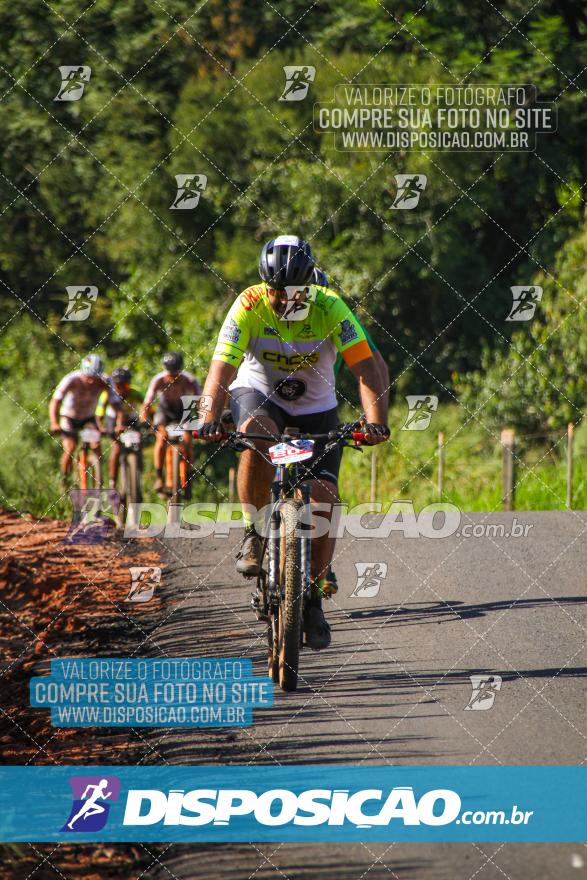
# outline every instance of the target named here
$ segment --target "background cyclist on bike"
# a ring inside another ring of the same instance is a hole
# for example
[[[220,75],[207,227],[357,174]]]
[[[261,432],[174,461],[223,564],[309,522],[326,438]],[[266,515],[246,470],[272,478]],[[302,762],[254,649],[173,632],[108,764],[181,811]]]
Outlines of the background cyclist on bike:
[[[124,429],[131,426],[139,426],[139,413],[143,400],[141,392],[131,386],[132,374],[130,369],[125,366],[115,367],[111,374],[110,380],[118,401],[118,407],[113,406],[111,392],[107,391],[101,393],[96,410],[96,414],[104,426],[105,432],[112,440],[109,464],[109,489],[115,489],[118,474],[121,446],[117,435]]]
[[[164,354],[163,363],[164,370],[156,375],[151,381],[142,405],[141,414],[141,421],[146,422],[150,421],[150,407],[157,398],[157,407],[153,421],[156,428],[156,437],[154,449],[154,464],[156,473],[155,490],[160,493],[164,492],[163,470],[166,436],[166,426],[172,423],[178,424],[184,414],[184,404],[181,396],[197,396],[201,394],[200,385],[192,374],[183,370],[183,355],[177,351]],[[186,457],[191,464],[193,457],[193,446],[191,433],[187,431],[182,434]],[[185,497],[189,498],[192,492],[189,479],[185,489]]]
[[[285,427],[297,427],[303,433],[326,433],[338,425],[334,370],[337,350],[355,375],[366,420],[365,430],[369,443],[381,443],[390,435],[386,423],[385,389],[366,338],[353,313],[336,292],[312,285],[314,260],[309,244],[289,234],[268,242],[260,254],[259,273],[264,283],[247,288],[233,304],[221,329],[205,385],[201,409],[204,423],[201,433],[204,439],[219,440],[223,433],[220,420],[227,388],[230,392],[232,415],[239,430],[272,435],[282,433]],[[326,648],[330,642],[330,628],[322,612],[321,597],[332,591],[326,579],[334,549],[334,539],[326,535],[312,541],[312,562],[313,596],[306,609],[303,625],[309,647]],[[266,452],[270,443],[258,442],[256,451],[248,450],[241,454],[238,472],[238,492],[241,503],[259,509],[266,506],[274,471]],[[335,448],[327,452],[318,443],[304,475],[310,480],[311,502],[335,504],[339,501],[337,484],[341,450]],[[236,569],[248,577],[259,572],[262,544],[245,506],[243,511],[245,534]]]
[[[65,491],[79,432],[86,427],[92,427],[98,430],[102,430],[100,419],[96,414],[96,407],[101,392],[109,393],[112,406],[117,409],[119,404],[113,391],[103,373],[103,362],[99,355],[88,355],[81,361],[81,368],[66,375],[56,387],[49,405],[50,430],[55,433],[62,432],[63,452],[60,471],[61,481],[61,491]],[[91,448],[99,452],[100,448],[100,441],[91,444]]]

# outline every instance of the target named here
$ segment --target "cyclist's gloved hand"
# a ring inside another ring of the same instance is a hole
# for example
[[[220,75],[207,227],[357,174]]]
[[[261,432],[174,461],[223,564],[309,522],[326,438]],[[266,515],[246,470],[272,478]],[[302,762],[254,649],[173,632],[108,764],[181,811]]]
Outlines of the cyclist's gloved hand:
[[[390,430],[387,425],[379,423],[365,423],[361,429],[369,438],[368,442],[372,444],[383,442],[389,438],[390,434]]]
[[[198,436],[203,440],[216,441],[220,440],[226,433],[225,428],[221,422],[217,421],[212,421],[204,423],[198,432]]]

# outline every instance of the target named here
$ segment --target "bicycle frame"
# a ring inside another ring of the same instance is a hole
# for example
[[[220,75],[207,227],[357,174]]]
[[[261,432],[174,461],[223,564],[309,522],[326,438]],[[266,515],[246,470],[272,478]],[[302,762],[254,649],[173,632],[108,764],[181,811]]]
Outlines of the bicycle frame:
[[[165,426],[166,430],[165,447],[165,476],[167,488],[175,495],[184,489],[187,484],[189,473],[189,468],[188,449],[187,442],[184,438],[185,431],[179,431],[177,425],[171,424]],[[178,485],[174,488],[174,474],[177,469],[176,477]]]
[[[304,534],[304,519],[298,512],[310,509],[310,475],[303,474],[301,462],[312,458],[315,452],[313,446],[294,442],[306,440],[325,440],[325,450],[337,445],[350,445],[344,441],[352,438],[355,449],[366,439],[364,434],[356,430],[357,424],[343,426],[326,434],[300,434],[291,429],[279,437],[239,432],[224,435],[221,439],[237,451],[246,449],[257,450],[254,441],[272,442],[280,444],[270,450],[272,463],[276,468],[275,478],[271,485],[270,500],[269,532],[263,542],[260,570],[257,576],[257,588],[251,603],[261,619],[267,621],[268,657],[269,674],[286,692],[297,689],[299,652],[303,646],[304,610],[313,590],[311,574],[311,534]],[[267,555],[267,569],[262,567]],[[199,438],[199,432],[195,431],[194,436]]]
[[[300,492],[303,504],[307,508],[310,503],[308,480],[300,482],[300,463],[294,462],[289,464],[280,463],[276,464],[276,475],[271,487],[271,492],[270,537],[266,537],[263,543],[262,562],[267,553],[268,566],[266,571],[261,564],[261,570],[257,578],[257,593],[262,595],[264,604],[263,613],[267,616],[270,606],[278,605],[282,592],[280,581],[280,554],[279,539],[275,537],[279,532],[279,504],[289,498],[294,498],[296,490]],[[351,423],[324,434],[296,434],[285,432],[280,435],[269,435],[236,431],[224,434],[220,441],[239,451],[255,448],[254,441],[289,442],[298,439],[325,440],[329,444],[359,449],[365,441],[365,434],[360,430],[360,423]],[[302,537],[302,569],[304,581],[304,595],[308,596],[311,583],[311,537]],[[200,439],[199,431],[193,431],[193,437]]]

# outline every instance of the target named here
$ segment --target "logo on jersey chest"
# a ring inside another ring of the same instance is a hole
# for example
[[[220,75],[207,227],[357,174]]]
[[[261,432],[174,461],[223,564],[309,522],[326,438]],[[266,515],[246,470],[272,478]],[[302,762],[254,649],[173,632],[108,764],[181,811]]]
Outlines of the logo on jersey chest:
[[[285,401],[293,401],[298,399],[306,392],[306,383],[298,379],[285,379],[276,383],[274,387],[277,394]]]
[[[262,360],[277,369],[289,372],[298,369],[304,369],[317,363],[320,359],[320,352],[298,353],[294,353],[290,355],[280,352],[265,350],[262,354]]]

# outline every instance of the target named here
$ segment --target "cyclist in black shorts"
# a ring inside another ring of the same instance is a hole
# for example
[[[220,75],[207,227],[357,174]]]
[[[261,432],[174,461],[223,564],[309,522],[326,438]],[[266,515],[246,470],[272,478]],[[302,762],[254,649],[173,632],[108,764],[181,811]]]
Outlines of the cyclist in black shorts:
[[[167,425],[180,422],[184,414],[184,399],[200,395],[201,391],[199,384],[194,376],[183,369],[183,355],[178,352],[167,352],[163,359],[163,371],[157,374],[151,381],[141,409],[141,421],[149,423],[151,406],[157,399],[157,406],[153,421],[156,428],[156,439],[154,449],[154,463],[156,472],[155,489],[160,494],[163,490],[163,465]],[[191,463],[193,451],[192,435],[187,430],[183,435],[187,458]]]
[[[338,425],[337,404],[333,367],[339,351],[358,381],[368,442],[378,443],[387,439],[385,391],[370,348],[355,316],[337,293],[311,283],[315,262],[309,245],[295,236],[280,236],[264,245],[258,270],[264,283],[247,288],[236,300],[224,321],[204,388],[201,413],[205,421],[200,434],[213,441],[222,438],[221,416],[228,388],[233,416],[239,430],[275,435],[287,427],[297,427],[303,432],[324,433]],[[326,580],[336,541],[327,534],[313,540],[311,561],[314,595],[305,612],[304,629],[308,646],[318,649],[330,644],[330,628],[322,612],[321,597],[330,593]],[[274,470],[265,453],[270,443],[259,442],[255,451],[247,450],[241,455],[238,473],[239,501],[258,510],[266,505]],[[340,454],[318,446],[305,474],[309,477],[311,502],[334,505],[339,501],[337,484]],[[248,577],[259,572],[263,545],[244,506],[245,534],[236,569]]]

